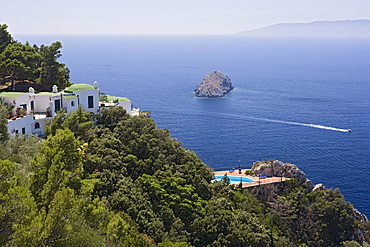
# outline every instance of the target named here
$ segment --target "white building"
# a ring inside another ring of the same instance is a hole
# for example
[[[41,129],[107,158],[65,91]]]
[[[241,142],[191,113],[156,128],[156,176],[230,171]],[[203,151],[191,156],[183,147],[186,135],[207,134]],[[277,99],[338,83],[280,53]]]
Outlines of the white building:
[[[131,101],[123,97],[118,97],[101,94],[96,82],[95,81],[94,86],[86,84],[75,84],[67,88],[63,91],[58,91],[57,87],[53,86],[52,92],[45,92],[35,93],[32,87],[27,93],[21,92],[1,92],[0,97],[4,103],[14,106],[8,120],[8,133],[12,135],[19,134],[34,134],[43,135],[45,123],[51,119],[59,110],[63,110],[67,112],[72,112],[76,110],[80,104],[84,109],[95,114],[100,112],[101,108],[113,106],[122,106],[130,115],[138,115],[139,109],[132,109]],[[24,114],[18,114],[19,113],[21,108]]]

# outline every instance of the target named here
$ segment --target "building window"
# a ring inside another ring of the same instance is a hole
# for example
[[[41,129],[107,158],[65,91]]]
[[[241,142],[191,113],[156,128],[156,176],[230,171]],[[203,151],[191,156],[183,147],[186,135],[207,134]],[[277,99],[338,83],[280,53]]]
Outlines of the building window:
[[[72,102],[71,100],[71,106],[74,106],[75,105],[73,100]]]
[[[54,101],[55,105],[55,112],[58,112],[59,111],[61,107],[61,103],[60,99],[58,99]]]
[[[15,134],[18,134],[18,130],[19,129],[15,130]]]
[[[25,104],[21,104],[20,107],[25,109],[26,111],[27,109],[27,105]]]
[[[34,101],[31,101],[30,104],[31,110],[34,110]]]
[[[22,133],[23,135],[27,133],[26,132],[25,127],[22,128]]]
[[[41,123],[37,122],[35,124],[35,129],[39,129],[40,128],[40,124]]]
[[[94,108],[93,96],[88,96],[88,108]]]

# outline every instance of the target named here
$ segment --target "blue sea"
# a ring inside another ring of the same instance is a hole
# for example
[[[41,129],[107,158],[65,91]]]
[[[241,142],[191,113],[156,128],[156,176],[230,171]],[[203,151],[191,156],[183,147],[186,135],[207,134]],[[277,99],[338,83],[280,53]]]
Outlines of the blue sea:
[[[97,80],[101,91],[108,94],[126,97],[133,101],[133,106],[149,112],[159,127],[167,129],[187,148],[197,153],[204,163],[216,170],[227,169],[238,166],[239,162],[243,168],[250,168],[255,161],[266,159],[276,159],[295,164],[315,183],[322,183],[329,188],[339,188],[341,192],[358,210],[370,216],[369,198],[370,192],[370,39],[352,38],[261,38],[232,35],[227,36],[20,36],[15,38],[23,42],[49,45],[53,41],[60,40],[63,45],[61,61],[71,70],[71,81],[75,83],[92,83]],[[194,97],[193,91],[206,75],[216,69],[230,77],[235,89],[224,98],[212,99],[199,99]]]

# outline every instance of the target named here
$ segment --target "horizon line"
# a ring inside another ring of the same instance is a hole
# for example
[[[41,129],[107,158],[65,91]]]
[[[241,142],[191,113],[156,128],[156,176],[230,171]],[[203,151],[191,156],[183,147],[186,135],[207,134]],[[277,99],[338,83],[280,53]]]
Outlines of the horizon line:
[[[240,34],[241,32],[245,32],[252,31],[264,28],[281,24],[308,24],[318,22],[332,22],[355,21],[370,21],[370,17],[369,19],[364,18],[360,18],[358,19],[350,19],[328,20],[327,19],[321,20],[317,20],[306,22],[280,22],[259,27],[246,30],[239,31],[231,33],[13,33],[9,32],[13,35],[11,36],[20,35],[43,35],[47,36],[58,35],[62,35],[66,36],[69,35],[92,36],[90,35],[99,36],[113,36],[124,35],[131,36],[135,35],[140,36],[140,35],[145,36],[145,35],[156,36],[156,35],[161,36],[171,35],[178,36],[186,36],[184,35],[193,36],[203,36],[207,35],[212,36],[212,35],[217,36],[215,35],[222,36]]]

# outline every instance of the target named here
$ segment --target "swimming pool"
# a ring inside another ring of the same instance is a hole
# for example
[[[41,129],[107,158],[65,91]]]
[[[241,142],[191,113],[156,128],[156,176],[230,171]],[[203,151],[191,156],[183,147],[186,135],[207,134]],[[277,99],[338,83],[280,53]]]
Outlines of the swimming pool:
[[[249,183],[256,182],[256,181],[250,178],[245,177],[233,176],[229,175],[227,176],[230,180],[230,182],[231,184],[240,183],[240,182],[242,178],[242,183]],[[216,175],[214,180],[218,181],[222,179],[225,176],[223,175]]]

